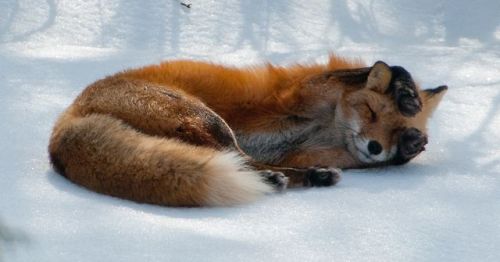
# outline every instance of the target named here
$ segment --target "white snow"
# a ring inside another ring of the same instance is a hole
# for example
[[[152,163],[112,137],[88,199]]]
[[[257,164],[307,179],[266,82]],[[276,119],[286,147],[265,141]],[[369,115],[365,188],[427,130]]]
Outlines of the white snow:
[[[175,0],[128,1],[122,0],[50,0],[44,1],[21,0],[17,1],[0,1],[0,198],[0,221],[11,231],[28,239],[12,243],[0,241],[0,260],[11,261],[400,261],[498,261],[500,257],[500,77],[500,1],[439,0],[409,1],[390,0],[282,1],[275,0],[239,1],[191,1],[192,7],[188,10]],[[405,66],[425,88],[448,84],[450,89],[430,124],[430,142],[426,151],[408,165],[383,169],[346,171],[340,184],[332,188],[297,190],[271,196],[253,204],[230,208],[206,208],[184,209],[143,205],[90,192],[71,183],[53,172],[48,162],[46,147],[50,131],[57,116],[85,86],[102,77],[126,68],[153,63],[166,59],[184,58],[201,59],[235,65],[246,65],[269,61],[280,64],[313,61],[325,61],[330,50],[346,56],[363,58],[368,64],[381,59],[390,64]]]

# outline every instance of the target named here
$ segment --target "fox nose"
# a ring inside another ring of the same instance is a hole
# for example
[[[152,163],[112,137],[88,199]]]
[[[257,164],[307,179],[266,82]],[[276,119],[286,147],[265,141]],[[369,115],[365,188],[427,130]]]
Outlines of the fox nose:
[[[368,144],[368,149],[369,153],[373,155],[377,155],[381,153],[382,151],[382,147],[380,143],[374,140],[371,140]]]

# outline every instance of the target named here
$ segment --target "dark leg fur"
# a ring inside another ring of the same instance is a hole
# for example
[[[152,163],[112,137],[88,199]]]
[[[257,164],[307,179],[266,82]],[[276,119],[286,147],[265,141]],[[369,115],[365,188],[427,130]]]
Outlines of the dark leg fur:
[[[403,115],[409,117],[413,116],[420,112],[422,108],[422,103],[418,95],[417,89],[415,84],[409,72],[403,68],[399,66],[392,66],[391,68],[393,76],[390,84],[391,88],[390,89],[398,107],[398,108]]]
[[[304,182],[304,186],[309,186],[322,187],[335,185],[340,179],[340,171],[339,169],[331,168],[309,168],[305,176]]]
[[[259,172],[261,176],[264,177],[269,184],[273,185],[277,192],[280,192],[286,189],[288,184],[289,179],[281,172],[277,172],[270,170],[263,170]]]
[[[398,150],[394,159],[392,163],[397,165],[406,163],[417,155],[421,152],[425,150],[425,146],[427,143],[427,136],[419,130],[415,128],[409,128],[402,133],[399,139],[398,144]]]
[[[307,169],[303,168],[297,168],[279,167],[271,166],[253,162],[249,164],[258,170],[270,170],[284,174],[288,179],[288,187],[317,187],[332,186],[340,181],[340,176],[341,170],[334,168],[330,168],[312,167]]]

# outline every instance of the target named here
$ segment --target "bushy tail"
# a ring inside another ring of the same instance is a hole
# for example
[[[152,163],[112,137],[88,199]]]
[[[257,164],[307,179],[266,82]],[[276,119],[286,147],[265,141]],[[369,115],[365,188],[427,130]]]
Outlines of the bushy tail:
[[[241,157],[236,152],[223,152],[210,148],[191,145],[175,139],[154,137],[140,132],[120,120],[108,115],[95,114],[82,117],[71,113],[71,107],[57,122],[52,135],[49,147],[51,161],[57,171],[72,181],[94,191],[139,202],[173,206],[233,205],[252,201],[273,190],[271,186],[265,183],[257,173],[246,168]]]

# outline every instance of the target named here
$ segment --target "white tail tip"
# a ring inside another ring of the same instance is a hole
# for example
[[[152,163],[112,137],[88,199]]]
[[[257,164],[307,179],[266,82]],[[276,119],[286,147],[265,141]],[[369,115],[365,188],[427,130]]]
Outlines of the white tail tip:
[[[205,166],[207,174],[208,194],[206,205],[223,206],[242,204],[252,202],[263,196],[264,194],[274,192],[273,187],[265,182],[258,172],[249,170],[245,167],[243,159],[236,152],[221,152],[214,156]]]

